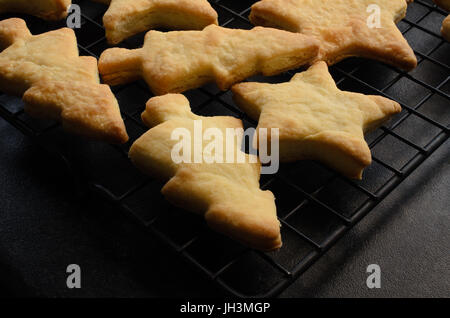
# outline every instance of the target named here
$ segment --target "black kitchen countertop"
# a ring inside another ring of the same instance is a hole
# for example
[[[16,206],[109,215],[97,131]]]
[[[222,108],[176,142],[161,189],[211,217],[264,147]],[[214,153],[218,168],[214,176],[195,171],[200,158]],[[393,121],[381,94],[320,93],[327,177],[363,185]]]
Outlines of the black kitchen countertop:
[[[222,295],[221,290],[186,264],[173,252],[152,237],[142,232],[139,227],[108,203],[79,193],[71,184],[69,175],[60,161],[35,144],[2,119],[0,121],[0,296],[90,297],[147,297],[158,296],[205,297]],[[450,177],[449,160],[450,144],[448,140],[421,166],[321,259],[282,294],[281,297],[425,297],[450,296]],[[79,264],[82,272],[82,289],[68,289],[66,285],[66,267],[70,264]],[[378,264],[381,268],[381,289],[369,289],[366,285],[368,264]]]

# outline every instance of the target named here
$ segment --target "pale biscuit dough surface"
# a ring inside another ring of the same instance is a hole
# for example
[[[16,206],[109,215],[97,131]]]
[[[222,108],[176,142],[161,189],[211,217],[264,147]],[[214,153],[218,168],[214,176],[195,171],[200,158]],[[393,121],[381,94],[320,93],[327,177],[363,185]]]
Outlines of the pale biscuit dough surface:
[[[208,163],[204,161],[200,163],[177,163],[173,160],[172,151],[179,141],[172,138],[173,131],[183,129],[191,133],[192,139],[188,146],[192,145],[191,162],[195,162],[193,144],[200,142],[194,138],[195,121],[201,121],[203,134],[210,128],[218,129],[226,137],[226,129],[242,128],[241,120],[231,117],[204,117],[195,115],[191,112],[188,100],[181,94],[170,94],[150,99],[142,116],[143,120],[151,129],[137,140],[130,149],[129,155],[133,163],[145,173],[166,182],[162,190],[163,195],[173,204],[204,216],[209,226],[217,231],[254,248],[266,251],[278,249],[281,245],[280,225],[277,219],[273,193],[260,190],[259,183],[261,164],[254,156],[254,163],[250,163],[250,156],[241,152],[241,139],[235,138],[235,147],[228,148],[224,147],[222,155],[236,158],[235,163]],[[238,151],[246,157],[245,163],[237,160]],[[205,154],[207,147],[206,142],[201,154]],[[209,158],[217,152],[212,151]]]
[[[33,36],[22,19],[14,18],[0,21],[0,91],[6,93],[23,97],[25,104],[25,109],[31,116],[61,121],[64,128],[69,131],[77,134],[114,143],[125,143],[128,138],[116,99],[108,86],[99,84],[97,61],[94,57],[79,56],[76,38],[73,30],[65,28]]]
[[[405,17],[408,3],[404,0],[262,0],[252,6],[250,17],[252,24],[279,28],[312,36],[321,42],[320,52],[316,61],[320,60],[325,61],[330,65],[334,64],[348,57],[357,56],[375,59],[396,66],[405,70],[411,70],[417,66],[417,60],[413,51],[395,24]]]
[[[299,34],[274,29],[258,27],[251,30],[228,29],[211,24],[202,31],[175,31],[166,33],[155,31],[148,32],[145,38],[144,48],[132,50],[116,48],[105,50],[99,59],[99,69],[103,79],[107,84],[117,85],[144,78],[154,94],[159,95],[170,93],[180,93],[187,90],[199,87],[209,82],[215,82],[221,90],[225,90],[248,77],[261,73],[267,76],[274,75],[290,69],[294,69],[314,59],[318,52],[318,42],[312,38]]]
[[[93,0],[95,1],[110,5],[103,18],[103,23],[106,30],[106,36],[109,43],[116,44],[133,35],[156,28],[166,28],[172,30],[201,30],[205,27],[211,24],[218,24],[218,17],[217,13],[211,6],[207,0],[107,0]]]

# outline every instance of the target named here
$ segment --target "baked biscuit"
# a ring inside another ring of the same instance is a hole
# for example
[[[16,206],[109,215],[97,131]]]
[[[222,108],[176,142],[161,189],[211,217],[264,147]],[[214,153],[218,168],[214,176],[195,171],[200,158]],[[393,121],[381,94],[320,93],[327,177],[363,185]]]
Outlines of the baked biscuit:
[[[433,0],[436,4],[447,11],[450,11],[450,0]]]
[[[446,40],[450,42],[450,15],[445,19],[444,19],[441,31],[442,35]],[[450,0],[434,0],[435,3],[442,8],[448,11],[450,11]]]
[[[156,28],[165,28],[173,30],[201,30],[205,27],[211,24],[218,24],[218,16],[207,0],[141,0],[137,1],[123,0],[94,0],[110,5],[103,18],[103,23],[106,30],[106,38],[110,44],[116,44],[133,35]]]
[[[187,90],[199,87],[214,80],[221,90],[225,90],[248,77],[260,73],[268,76],[298,67],[309,62],[316,57],[319,45],[317,41],[309,37],[299,34],[274,29],[257,27],[251,30],[226,29],[215,25],[210,25],[202,31],[177,31],[165,33],[154,31],[148,32],[145,38],[144,48],[133,50],[114,48],[104,51],[99,60],[99,69],[104,81],[108,84],[115,85],[123,84],[143,77],[155,95],[162,95],[168,93],[180,93]]]
[[[318,160],[324,163],[350,178],[361,179],[364,168],[371,164],[371,152],[364,138],[364,133],[376,128],[387,120],[393,115],[401,111],[400,105],[394,101],[378,96],[369,96],[339,90],[329,72],[325,62],[317,62],[305,72],[296,74],[290,82],[280,84],[252,83],[243,83],[236,85],[232,88],[235,102],[250,116],[259,121],[257,131],[261,128],[267,128],[269,132],[273,128],[279,128],[279,141],[280,161],[289,162],[306,159]]]
[[[0,13],[9,12],[23,13],[33,15],[41,18],[47,20],[60,20],[66,17],[68,12],[68,9],[71,4],[71,0],[0,0]]]
[[[413,70],[417,65],[417,60],[413,51],[398,29],[395,23],[400,21],[406,14],[407,4],[406,0],[262,0],[252,6],[250,17],[252,24],[279,28],[312,36],[321,42],[320,53],[315,61],[326,61],[330,66],[348,57],[357,56],[375,59],[398,67],[405,70]],[[377,8],[381,9],[379,17],[380,27],[376,26],[376,18]]]
[[[92,57],[79,56],[76,38],[73,30],[65,28],[33,36],[22,19],[14,18],[0,21],[0,90],[8,94],[23,96],[26,112],[33,116],[61,121],[64,128],[70,132],[114,143],[125,143],[128,138],[116,99],[108,86],[99,84],[99,79],[96,59]]]
[[[174,130],[183,129],[195,137],[195,127],[200,121],[203,134],[210,128],[219,130],[226,137],[226,129],[239,129],[243,127],[241,120],[231,117],[203,117],[192,114],[188,100],[182,95],[170,94],[150,99],[142,116],[143,120],[151,129],[137,140],[131,147],[129,155],[133,163],[145,173],[166,182],[162,192],[168,201],[177,206],[205,216],[209,226],[217,231],[256,249],[267,251],[279,249],[281,245],[280,225],[277,219],[273,193],[260,190],[259,181],[261,165],[256,156],[252,156],[255,163],[250,163],[250,156],[241,152],[241,138],[235,137],[232,149],[224,147],[222,158],[228,155],[235,159],[238,152],[246,158],[245,163],[226,163],[205,163],[191,163],[187,162],[175,163],[171,154],[178,141],[173,138]],[[195,149],[199,142],[193,137],[188,145]],[[207,154],[204,147],[199,155],[212,157],[215,153]],[[194,151],[190,154],[191,162],[195,162]]]

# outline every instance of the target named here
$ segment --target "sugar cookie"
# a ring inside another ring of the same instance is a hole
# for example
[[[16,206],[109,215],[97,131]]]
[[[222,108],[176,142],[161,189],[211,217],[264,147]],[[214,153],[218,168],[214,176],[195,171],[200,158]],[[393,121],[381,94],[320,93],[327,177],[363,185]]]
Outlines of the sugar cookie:
[[[218,24],[218,16],[207,0],[141,0],[137,1],[123,0],[95,0],[95,1],[110,5],[103,18],[103,23],[106,30],[106,37],[109,43],[116,44],[133,35],[156,28],[166,28],[172,30],[201,30],[205,27],[211,24]]]
[[[61,121],[64,128],[69,131],[82,135],[114,143],[125,143],[128,138],[116,99],[108,86],[99,84],[99,79],[96,58],[79,55],[76,38],[73,30],[65,28],[33,36],[22,19],[13,18],[0,21],[0,50],[4,49],[0,54],[0,90],[8,94],[23,96],[26,112],[33,116]]]
[[[241,152],[241,140],[236,137],[233,149],[235,153],[239,152],[244,155],[246,159],[245,163],[205,163],[195,163],[175,162],[171,153],[178,141],[172,138],[175,130],[184,129],[194,136],[196,123],[201,122],[203,134],[210,128],[217,129],[225,135],[227,128],[235,129],[242,128],[241,120],[231,117],[204,117],[195,115],[191,112],[188,100],[183,95],[175,94],[170,94],[150,99],[142,116],[144,121],[151,129],[137,140],[130,149],[129,155],[133,163],[145,173],[166,182],[162,190],[163,195],[173,204],[204,216],[209,226],[217,231],[254,248],[266,251],[278,249],[281,245],[280,225],[277,219],[273,193],[260,190],[259,181],[261,165],[255,156],[255,163],[250,163],[250,156]],[[192,139],[189,146],[199,143]],[[223,152],[229,154],[230,150],[225,148]]]
[[[417,60],[413,51],[395,24],[405,17],[408,3],[404,0],[290,0],[262,0],[252,6],[250,17],[252,24],[279,28],[312,36],[321,42],[320,52],[316,61],[326,61],[330,66],[348,57],[357,56],[375,59],[398,67],[405,70],[413,70],[417,65]]]
[[[259,121],[257,131],[261,128],[279,128],[279,136],[280,160],[286,162],[307,159],[319,160],[333,168],[349,178],[361,179],[363,169],[371,163],[371,152],[364,138],[364,133],[376,128],[395,114],[401,111],[400,105],[394,101],[378,96],[369,96],[339,90],[329,72],[325,62],[317,62],[305,72],[296,74],[290,82],[279,84],[253,83],[243,83],[235,85],[232,89],[236,103],[250,116]]]
[[[214,80],[221,90],[225,90],[248,77],[261,73],[265,75],[273,75],[287,70],[296,68],[314,59],[318,51],[318,42],[312,38],[299,34],[274,29],[258,27],[251,30],[228,29],[211,24],[202,31],[177,31],[165,33],[154,31],[148,32],[145,38],[144,48],[133,50],[114,48],[104,51],[99,60],[99,70],[105,83],[112,85],[117,85],[144,78],[154,94],[159,95],[170,93],[180,93],[187,90],[199,87]]]

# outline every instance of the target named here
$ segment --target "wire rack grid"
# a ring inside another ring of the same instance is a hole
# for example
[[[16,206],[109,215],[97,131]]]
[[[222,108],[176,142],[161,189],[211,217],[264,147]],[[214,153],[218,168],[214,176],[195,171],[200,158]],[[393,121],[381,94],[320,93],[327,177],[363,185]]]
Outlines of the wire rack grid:
[[[407,73],[375,61],[353,58],[331,67],[330,71],[340,89],[384,96],[398,101],[404,110],[390,122],[366,137],[373,154],[373,164],[366,170],[363,181],[354,181],[344,178],[317,162],[307,161],[284,165],[275,176],[262,176],[261,187],[275,193],[278,216],[282,225],[283,247],[279,252],[263,253],[249,249],[207,229],[200,218],[169,205],[160,194],[161,184],[142,175],[130,164],[127,153],[131,144],[147,130],[139,118],[145,103],[151,96],[145,82],[139,82],[114,88],[131,141],[122,146],[113,146],[84,140],[65,134],[57,123],[32,119],[25,113],[21,99],[0,94],[0,115],[43,147],[61,157],[72,172],[75,182],[113,202],[147,230],[177,252],[181,257],[232,295],[243,297],[269,297],[278,295],[322,256],[348,231],[352,228],[448,139],[450,116],[450,44],[445,42],[439,34],[440,24],[447,13],[433,4],[431,0],[417,0],[409,6],[407,17],[399,23],[399,27],[412,46],[420,63],[414,71]],[[73,1],[82,7],[82,27],[76,30],[81,55],[91,55],[97,57],[108,47],[101,21],[106,7],[87,0]],[[194,112],[203,115],[231,115],[242,119],[246,127],[255,127],[256,123],[239,110],[233,102],[230,92],[221,92],[212,84],[186,93]],[[248,29],[252,27],[247,17],[254,1],[215,0],[210,2],[219,14],[219,21],[222,26]],[[26,20],[33,35],[61,27],[63,23],[45,23],[27,15]],[[292,71],[271,78],[255,77],[249,80],[276,82],[288,81],[296,71]],[[142,46],[143,34],[124,41],[121,47],[136,48]]]

